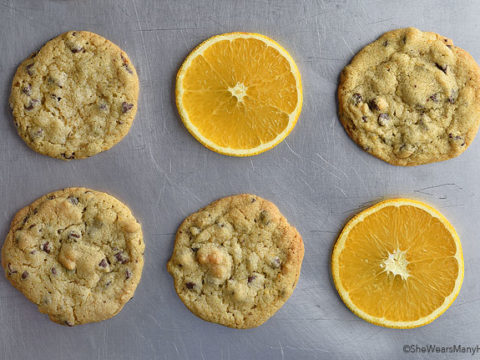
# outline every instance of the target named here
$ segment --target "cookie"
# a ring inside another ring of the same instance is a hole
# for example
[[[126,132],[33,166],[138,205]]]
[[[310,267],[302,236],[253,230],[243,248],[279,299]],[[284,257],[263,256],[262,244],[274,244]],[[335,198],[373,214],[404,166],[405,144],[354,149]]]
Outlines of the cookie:
[[[110,41],[96,34],[85,31],[70,31],[50,40],[38,51],[21,63],[14,76],[11,90],[10,103],[18,132],[27,145],[38,153],[65,160],[85,158],[109,149],[121,140],[128,132],[136,115],[139,84],[137,74],[126,53]]]
[[[241,194],[220,199],[186,218],[177,231],[173,254],[167,265],[168,270],[172,276],[177,294],[189,310],[204,320],[235,328],[251,328],[261,325],[273,315],[287,300],[292,293],[298,281],[304,253],[304,248],[301,236],[294,227],[290,225],[274,204],[255,195]]]
[[[140,280],[142,271],[144,246],[141,226],[126,206],[108,194],[84,188],[67,188],[43,196],[18,212],[14,218],[2,249],[2,266],[9,281],[31,301],[37,305],[40,312],[48,314],[51,320],[60,324],[71,326],[108,319],[119,313],[127,301],[131,299]]]
[[[423,32],[414,28],[406,28],[387,32],[377,40],[363,48],[342,71],[338,90],[339,110],[339,117],[349,136],[367,152],[393,165],[412,166],[450,159],[459,155],[470,145],[476,135],[480,122],[480,69],[476,62],[466,51],[453,45],[452,40],[431,32]]]

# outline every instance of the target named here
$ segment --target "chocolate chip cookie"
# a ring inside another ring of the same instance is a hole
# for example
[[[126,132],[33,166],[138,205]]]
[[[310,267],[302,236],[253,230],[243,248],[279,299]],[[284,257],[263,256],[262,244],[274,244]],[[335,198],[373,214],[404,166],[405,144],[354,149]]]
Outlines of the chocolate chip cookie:
[[[109,149],[117,143],[128,133],[136,113],[139,84],[136,71],[126,54],[117,46],[108,40],[96,34],[85,31],[70,31],[50,40],[37,52],[33,54],[19,66],[13,79],[10,101],[18,133],[31,149],[42,154],[65,160],[85,158]]]
[[[255,195],[241,194],[220,199],[186,218],[177,231],[173,254],[167,267],[174,280],[175,289],[184,304],[195,314],[205,320],[234,328],[251,328],[261,325],[273,315],[287,300],[292,293],[298,281],[304,253],[304,248],[301,236],[294,227],[290,225],[274,204]]]
[[[343,70],[338,90],[339,108],[339,117],[349,136],[367,152],[394,165],[410,166],[445,160],[458,156],[470,145],[476,135],[480,122],[480,69],[476,62],[466,51],[453,45],[451,40],[435,33],[421,31],[414,28],[407,28],[387,32],[378,39],[361,50]]]
[[[37,305],[40,312],[48,314],[51,320],[60,324],[71,326],[108,319],[120,312],[126,302],[131,299],[140,280],[142,271],[144,246],[141,226],[125,205],[110,195],[85,188],[68,188],[45,195],[18,212],[11,223],[11,227],[2,249],[2,263],[7,279],[31,301]]]

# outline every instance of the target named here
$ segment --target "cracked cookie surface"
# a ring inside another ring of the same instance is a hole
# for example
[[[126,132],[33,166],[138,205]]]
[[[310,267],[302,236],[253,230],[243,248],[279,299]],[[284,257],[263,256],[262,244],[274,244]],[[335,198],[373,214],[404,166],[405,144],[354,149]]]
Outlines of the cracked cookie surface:
[[[406,28],[391,31],[384,34],[378,39],[361,50],[342,71],[338,92],[340,120],[350,137],[367,152],[394,165],[410,166],[445,160],[458,156],[470,145],[476,135],[480,122],[480,70],[476,62],[466,51],[453,45],[451,40],[435,33],[421,31],[414,28]]]
[[[68,188],[45,195],[18,212],[14,218],[2,249],[2,266],[9,281],[31,301],[37,305],[40,312],[48,314],[51,320],[60,324],[71,326],[108,319],[117,314],[127,301],[131,299],[140,280],[142,271],[144,246],[141,226],[126,206],[110,195],[85,188]]]
[[[205,320],[234,328],[251,328],[261,325],[273,315],[287,300],[292,293],[298,281],[304,253],[304,248],[301,236],[294,227],[290,225],[274,204],[255,195],[241,194],[220,199],[186,218],[178,229],[172,256],[167,265],[169,271],[173,278],[176,291],[183,302],[193,313]]]
[[[38,51],[21,63],[13,79],[10,98],[10,104],[18,133],[31,149],[39,153],[64,160],[85,158],[109,149],[117,143],[128,133],[136,113],[139,84],[137,74],[126,53],[110,41],[96,34],[85,31],[69,31],[49,41]]]

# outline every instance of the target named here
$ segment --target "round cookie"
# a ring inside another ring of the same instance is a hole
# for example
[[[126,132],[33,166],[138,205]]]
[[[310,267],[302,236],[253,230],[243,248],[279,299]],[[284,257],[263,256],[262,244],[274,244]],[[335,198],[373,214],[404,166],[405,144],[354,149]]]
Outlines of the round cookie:
[[[126,206],[110,195],[84,188],[67,188],[43,196],[18,212],[14,218],[2,249],[2,263],[7,279],[31,301],[37,305],[40,312],[48,314],[51,320],[60,324],[71,326],[108,319],[120,312],[126,302],[131,299],[140,280],[142,271],[144,246],[141,226]]]
[[[176,291],[187,308],[204,320],[235,328],[251,328],[261,325],[273,315],[287,300],[292,293],[298,281],[304,253],[302,238],[295,228],[289,224],[274,204],[255,195],[241,194],[220,199],[186,218],[178,229],[172,257],[169,261],[167,267],[173,278]]]
[[[21,63],[14,76],[11,89],[10,102],[18,133],[31,149],[39,153],[64,160],[85,158],[109,149],[117,143],[128,133],[136,113],[139,84],[137,74],[126,53],[110,41],[96,34],[85,31],[69,31],[49,41],[38,51]]]
[[[340,120],[351,138],[367,152],[393,165],[412,166],[450,159],[459,155],[470,145],[476,135],[480,122],[480,69],[476,62],[466,51],[453,45],[452,40],[431,32],[422,32],[414,27],[387,32],[377,40],[363,48],[342,71],[338,92]]]

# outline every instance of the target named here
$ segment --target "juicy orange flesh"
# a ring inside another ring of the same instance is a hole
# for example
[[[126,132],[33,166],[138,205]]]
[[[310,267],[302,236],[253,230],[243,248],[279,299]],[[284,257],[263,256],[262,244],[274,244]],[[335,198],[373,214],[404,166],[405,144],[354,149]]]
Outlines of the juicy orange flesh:
[[[394,321],[413,321],[426,316],[442,305],[446,297],[452,293],[459,271],[458,261],[454,258],[456,251],[456,246],[451,234],[438,219],[421,209],[409,206],[387,206],[366,218],[351,230],[339,259],[341,281],[351,300],[358,308],[372,316]],[[408,278],[404,279],[384,270],[381,265],[388,256],[396,250],[406,251]]]
[[[298,96],[295,79],[288,61],[274,48],[257,39],[248,39],[240,38],[233,40],[223,40],[213,44],[193,60],[186,72],[182,83],[184,91],[182,99],[183,106],[188,115],[190,122],[199,130],[201,134],[219,146],[237,149],[252,148],[275,139],[289,124],[289,114],[293,112],[297,106]],[[239,99],[228,90],[234,88],[238,84],[243,84],[247,90],[245,96]]]

